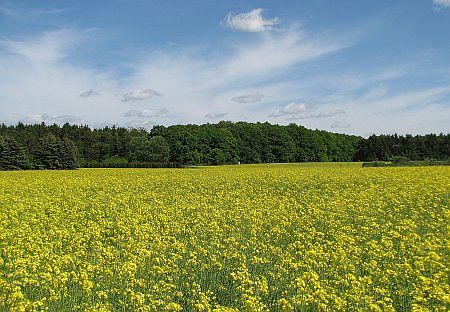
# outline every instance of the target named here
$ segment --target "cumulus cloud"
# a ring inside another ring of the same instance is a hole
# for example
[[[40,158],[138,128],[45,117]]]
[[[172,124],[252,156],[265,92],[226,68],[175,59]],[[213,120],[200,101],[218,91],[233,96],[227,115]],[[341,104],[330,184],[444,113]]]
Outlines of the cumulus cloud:
[[[310,119],[317,118],[332,117],[340,114],[344,114],[346,112],[341,109],[336,109],[327,111],[319,112],[310,112],[306,104],[302,103],[297,103],[293,102],[286,105],[280,108],[275,112],[269,115],[269,117],[286,117],[286,120]]]
[[[227,115],[227,113],[210,113],[206,115],[205,114],[205,118],[212,119],[218,119],[223,117]]]
[[[162,95],[158,92],[150,89],[135,89],[123,95],[123,99],[122,100],[123,102],[130,101],[138,101],[150,99],[156,96],[160,96]]]
[[[306,104],[302,103],[290,103],[285,106],[280,108],[275,112],[270,115],[270,117],[271,117],[294,116],[306,114],[308,110]]]
[[[433,0],[433,3],[439,8],[449,8],[450,6],[450,0]]]
[[[301,83],[293,83],[291,77],[286,78],[285,74],[304,63],[311,62],[341,49],[349,45],[336,38],[329,38],[323,34],[317,35],[303,33],[296,26],[282,31],[268,33],[251,41],[241,41],[231,45],[228,50],[216,55],[204,56],[211,53],[202,49],[180,49],[166,50],[162,53],[152,53],[141,59],[141,63],[135,64],[135,70],[130,78],[125,82],[131,86],[151,86],[153,90],[164,90],[164,96],[158,99],[159,103],[171,112],[170,123],[199,123],[204,121],[204,115],[210,112],[219,113],[233,111],[233,116],[249,116],[249,120],[265,120],[272,109],[267,104],[264,109],[254,109],[250,112],[248,105],[238,105],[231,99],[239,95],[249,95],[248,90],[255,90],[270,98],[273,104],[291,102],[299,93],[298,89]],[[288,90],[273,91],[278,83],[290,83]]]
[[[159,117],[163,115],[168,113],[168,110],[164,108],[159,108],[161,109],[151,109],[135,110],[131,110],[125,113],[124,116],[127,117]]]
[[[91,125],[101,122],[134,127],[150,127],[151,122],[140,116],[140,108],[123,106],[134,102],[121,103],[122,95],[127,92],[130,101],[158,96],[152,92],[134,96],[132,89],[148,87],[163,92],[164,96],[158,99],[158,104],[170,111],[170,116],[164,119],[164,125],[183,123],[204,123],[206,113],[213,112],[208,118],[220,118],[221,112],[233,112],[233,116],[248,116],[248,121],[266,121],[269,114],[282,123],[297,119],[308,128],[330,129],[331,120],[324,118],[346,113],[345,119],[352,124],[351,129],[356,134],[394,129],[399,133],[412,132],[444,132],[448,130],[450,111],[448,103],[450,93],[448,89],[432,88],[421,90],[415,84],[413,89],[398,89],[389,83],[422,71],[409,68],[384,74],[386,68],[366,66],[352,70],[345,68],[330,71],[323,59],[353,44],[357,39],[347,32],[331,33],[305,32],[297,27],[287,27],[277,31],[268,32],[244,41],[232,39],[227,48],[211,52],[215,46],[152,50],[136,59],[129,53],[123,63],[115,64],[104,70],[80,63],[80,55],[75,48],[81,41],[84,50],[95,49],[96,33],[74,29],[37,33],[29,36],[1,36],[0,41],[0,116],[9,119],[27,115],[31,112],[48,112],[80,116]],[[252,97],[234,100],[251,94],[248,90],[259,90],[271,103],[248,105],[235,105],[242,102],[251,101]],[[284,106],[279,108],[275,106],[292,102],[299,98],[308,99],[315,106]],[[89,97],[89,101],[78,95],[81,90],[101,90],[100,95]],[[428,74],[436,78],[437,86],[448,86],[448,75]],[[114,71],[116,66],[131,66],[132,71]],[[129,117],[124,116],[125,111],[134,108],[139,109]],[[43,117],[27,117],[40,122]]]
[[[89,89],[89,90],[80,94],[79,96],[83,98],[87,98],[91,96],[97,95],[99,94],[92,89]]]
[[[258,8],[249,12],[236,14],[228,13],[224,19],[222,23],[226,26],[233,30],[237,31],[250,32],[262,32],[273,29],[274,27],[280,23],[279,18],[264,19],[262,14],[265,10]]]
[[[248,94],[232,98],[232,99],[234,102],[243,103],[252,103],[257,102],[262,100],[264,96],[262,93],[256,92],[254,93]]]
[[[330,126],[330,128],[348,128],[352,125],[350,123],[343,121],[335,121],[337,122],[333,122]]]
[[[72,124],[80,124],[84,122],[81,118],[71,115],[61,115],[39,114],[35,114],[33,115],[29,115],[19,120],[21,122],[25,124],[39,124],[43,122],[47,124],[54,124],[52,123],[61,124],[69,123]]]

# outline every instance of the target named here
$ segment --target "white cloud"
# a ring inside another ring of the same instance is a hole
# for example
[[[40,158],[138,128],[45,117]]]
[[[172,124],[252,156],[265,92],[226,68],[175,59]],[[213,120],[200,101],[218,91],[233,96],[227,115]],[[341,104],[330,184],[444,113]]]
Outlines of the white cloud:
[[[226,113],[209,113],[205,115],[205,118],[212,119],[218,119],[226,116],[228,114]]]
[[[88,89],[90,90],[84,92],[79,95],[80,97],[85,98],[89,98],[87,97],[98,95],[98,93],[92,89]]]
[[[343,121],[337,121],[333,122],[330,126],[330,128],[334,129],[341,128],[348,128],[352,125],[350,123]]]
[[[275,26],[279,24],[280,22],[278,18],[264,19],[262,14],[265,10],[258,8],[246,13],[242,13],[236,14],[228,13],[224,19],[222,23],[233,30],[239,31],[250,32],[263,32],[268,30],[272,30]]]
[[[257,100],[260,96],[248,91],[256,89],[274,105],[280,102],[280,97],[284,97],[282,93],[272,94],[266,94],[265,90],[271,88],[272,84],[283,81],[285,73],[307,62],[311,62],[339,50],[349,44],[340,41],[335,38],[329,39],[323,36],[306,35],[296,28],[291,28],[281,32],[269,33],[262,37],[250,41],[240,42],[221,54],[213,57],[205,57],[203,48],[168,50],[163,53],[152,53],[142,58],[140,63],[134,64],[135,73],[126,81],[127,85],[151,86],[155,90],[165,95],[158,99],[158,104],[167,108],[171,113],[171,123],[184,123],[189,122],[200,123],[204,121],[203,117],[212,112],[232,112],[234,116],[249,116],[249,120],[262,120],[267,119],[268,111],[258,109],[259,101],[251,102],[246,105],[236,105],[236,101],[229,101],[238,94],[253,96],[247,98]],[[298,84],[292,83],[289,92],[297,92]]]
[[[128,121],[124,123],[123,123],[120,125],[126,128],[141,129],[145,129],[149,130],[150,129],[155,125],[153,121],[147,120],[142,121],[140,120],[135,120],[131,121]]]
[[[249,94],[247,94],[232,98],[233,101],[240,103],[252,103],[261,101],[264,97],[265,96],[261,93],[257,92]]]
[[[306,104],[302,103],[290,103],[280,108],[275,112],[270,115],[272,117],[293,116],[299,116],[307,113],[308,111]]]
[[[154,97],[155,96],[160,96],[162,95],[158,92],[150,89],[135,89],[123,95],[123,99],[122,100],[123,102],[130,101],[138,101],[150,99]]]
[[[316,112],[314,113],[310,112],[306,104],[302,103],[297,103],[293,102],[295,103],[290,103],[280,108],[275,112],[270,114],[269,117],[286,117],[286,120],[293,120],[306,119],[317,118],[332,117],[340,114],[344,114],[345,112],[344,110],[340,109],[328,110],[330,111]]]
[[[260,41],[244,43],[236,47],[236,53],[227,61],[223,63],[221,70],[221,77],[232,79],[238,79],[249,78],[255,81],[270,78],[275,78],[282,72],[292,70],[293,66],[309,61],[345,48],[347,44],[330,38],[309,36],[295,28],[293,28],[284,32],[269,34],[263,37]]]
[[[441,8],[446,7],[450,7],[450,0],[433,0],[433,2],[436,6]]]
[[[344,33],[315,34],[290,27],[250,38],[232,40],[227,47],[216,53],[210,53],[214,47],[195,47],[159,50],[134,58],[128,54],[125,64],[116,64],[121,68],[127,66],[127,74],[113,72],[113,67],[103,70],[91,68],[86,64],[79,65],[80,55],[72,53],[78,45],[83,45],[83,49],[89,49],[95,34],[73,29],[65,29],[24,37],[0,38],[0,116],[9,120],[22,120],[21,116],[32,115],[27,119],[41,121],[43,111],[51,116],[77,116],[90,125],[119,125],[150,128],[154,118],[162,116],[163,124],[204,123],[206,118],[217,119],[227,116],[230,120],[239,120],[237,116],[248,116],[248,122],[261,121],[284,123],[294,120],[309,128],[329,129],[345,110],[345,120],[351,124],[353,133],[384,132],[394,128],[399,134],[416,129],[423,132],[448,130],[449,103],[450,91],[444,88],[432,88],[412,91],[406,87],[398,89],[395,82],[420,71],[398,65],[374,70],[373,66],[350,69],[321,70],[328,62],[325,58],[353,44]],[[152,109],[146,113],[139,105],[147,104],[146,99],[157,100],[158,106],[170,111],[170,115],[165,115]],[[80,95],[80,90],[102,90],[87,100]],[[315,106],[298,103],[296,99],[304,99]],[[440,78],[443,86],[448,85],[448,78]],[[132,109],[129,113],[129,117],[124,116],[124,111]],[[121,94],[125,94],[125,103],[121,102]],[[293,105],[277,107],[287,102]],[[165,95],[156,99],[159,92]],[[58,120],[56,117],[44,118]]]
[[[419,133],[431,133],[448,132],[448,127],[450,124],[450,106],[448,100],[450,93],[450,88],[441,87],[443,88],[431,88],[420,90],[405,90],[394,92],[391,90],[383,95],[375,97],[368,97],[364,94],[357,96],[352,95],[343,97],[334,101],[333,105],[338,106],[346,111],[346,118],[351,124],[352,130],[361,135],[367,136],[368,133],[382,134],[383,133],[397,133],[401,134],[410,133],[414,134]],[[335,129],[325,122],[328,119],[317,119],[316,127]]]
[[[21,40],[0,40],[0,46],[4,47],[12,54],[23,58],[33,64],[39,64],[44,65],[50,63],[59,61],[65,57],[68,51],[76,46],[81,39],[80,34],[75,31],[68,29],[61,29],[61,30],[45,32],[38,36],[32,36],[26,37]]]
[[[297,117],[295,116],[291,117],[294,119],[299,119],[314,118],[318,118],[333,117],[337,115],[344,114],[345,114],[345,110],[339,109],[336,109],[332,110],[315,113],[309,113],[302,116]]]
[[[80,118],[75,116],[69,115],[60,115],[40,114],[37,114],[33,115],[29,115],[19,120],[21,122],[25,124],[39,124],[43,122],[47,124],[54,124],[52,123],[61,124],[69,123],[72,124],[82,124],[83,120]]]
[[[164,108],[159,108],[161,109],[151,109],[135,110],[131,110],[125,113],[124,116],[127,117],[159,117],[163,115],[168,113],[168,110]]]
[[[88,123],[92,124],[100,119],[105,120],[111,120],[116,116],[122,115],[123,107],[118,100],[113,97],[114,92],[120,89],[118,82],[109,72],[101,72],[85,66],[79,66],[72,62],[72,52],[77,45],[86,42],[86,37],[91,33],[84,31],[77,31],[73,29],[62,29],[24,37],[0,39],[0,95],[0,115],[11,120],[21,120],[20,116],[35,115],[42,115],[45,111],[51,116],[60,116],[64,115],[79,116]],[[80,96],[79,90],[91,90],[102,90],[102,94],[93,97],[91,102]],[[28,117],[27,120],[41,119]]]

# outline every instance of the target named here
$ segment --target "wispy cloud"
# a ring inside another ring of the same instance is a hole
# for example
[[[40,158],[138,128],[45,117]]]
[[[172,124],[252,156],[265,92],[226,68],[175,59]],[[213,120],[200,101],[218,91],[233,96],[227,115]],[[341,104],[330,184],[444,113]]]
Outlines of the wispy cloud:
[[[0,40],[0,45],[4,47],[8,51],[13,54],[21,57],[34,64],[39,64],[43,65],[47,63],[55,62],[59,61],[65,57],[70,49],[74,48],[81,39],[79,33],[70,29],[60,29],[62,30],[44,32],[38,36],[31,36],[25,37],[20,40]]]
[[[199,123],[225,117],[235,121],[240,116],[247,116],[249,121],[267,121],[280,123],[297,122],[310,128],[337,129],[345,124],[336,122],[345,114],[345,121],[351,124],[351,131],[360,134],[394,129],[401,134],[407,131],[441,131],[448,128],[450,112],[450,91],[444,86],[448,86],[448,76],[430,79],[428,88],[410,87],[406,80],[420,70],[399,64],[383,67],[327,68],[328,61],[335,53],[354,46],[359,40],[343,32],[316,33],[287,25],[281,29],[243,39],[239,35],[222,43],[220,51],[214,50],[214,46],[192,46],[173,49],[153,49],[136,57],[127,54],[124,63],[117,65],[127,67],[126,73],[114,71],[114,67],[100,70],[81,63],[77,47],[90,48],[97,34],[78,29],[63,29],[20,37],[0,37],[0,115],[10,120],[63,121],[71,119],[56,116],[77,116],[91,125],[122,125],[132,127],[149,127],[157,121],[164,124]],[[164,108],[148,109],[149,100]]]
[[[330,128],[335,129],[345,128],[349,128],[351,125],[350,123],[343,121],[337,121],[333,122],[330,126]]]
[[[84,92],[79,95],[80,97],[85,98],[89,98],[87,97],[98,95],[98,93],[92,89],[88,89],[90,90]]]
[[[261,101],[264,97],[265,96],[261,93],[257,92],[249,94],[247,94],[232,98],[233,101],[240,103],[252,103]]]
[[[0,39],[0,95],[0,114],[10,119],[23,119],[19,116],[32,115],[36,118],[29,117],[24,119],[39,121],[43,119],[50,122],[58,120],[39,117],[47,112],[49,116],[59,116],[66,115],[77,116],[91,123],[99,119],[112,119],[114,115],[119,116],[123,113],[123,107],[113,102],[119,102],[113,95],[115,91],[120,89],[117,81],[110,72],[101,72],[86,66],[78,66],[72,61],[73,49],[79,45],[86,43],[86,37],[92,34],[83,30],[79,31],[75,29],[61,29],[23,37]],[[93,97],[91,102],[80,96],[79,90],[91,90],[102,90],[102,94]]]
[[[205,115],[205,118],[212,119],[218,119],[226,116],[228,114],[226,113],[209,113]]]
[[[228,77],[232,79],[241,79],[248,77],[257,81],[268,77],[273,78],[277,77],[282,71],[289,70],[291,66],[310,61],[345,48],[349,44],[345,42],[340,42],[332,38],[308,36],[297,28],[293,28],[281,33],[272,34],[265,36],[258,42],[254,42],[244,43],[237,47],[236,53],[226,62],[222,66],[222,76]]]
[[[122,100],[123,102],[132,101],[140,101],[150,99],[156,96],[160,96],[162,95],[158,92],[150,89],[135,89],[123,95],[123,99]]]
[[[125,113],[124,116],[127,117],[159,117],[168,113],[168,110],[164,108],[159,108],[161,109],[151,109],[135,110],[131,110]]]
[[[28,18],[39,17],[43,17],[63,13],[66,9],[55,9],[33,8],[29,8],[22,6],[2,5],[4,6],[0,6],[0,12],[12,18],[23,19]]]
[[[449,8],[450,6],[450,0],[433,0],[433,2],[437,8]]]
[[[402,111],[415,108],[422,106],[426,106],[430,104],[437,103],[444,101],[450,93],[450,87],[438,87],[436,88],[431,88],[404,92],[397,94],[384,96],[379,98],[371,99],[361,103],[360,107],[369,106],[373,109],[387,113],[392,113],[398,111]]]
[[[352,129],[358,129],[360,134],[374,133],[378,134],[385,133],[413,133],[446,132],[450,123],[450,103],[448,100],[450,97],[450,88],[445,87],[417,90],[406,90],[393,92],[391,91],[375,97],[367,97],[365,93],[357,97],[353,96],[338,98],[334,104],[346,110],[346,119],[351,123]],[[321,127],[326,128],[327,124],[321,123]]]
[[[271,30],[280,23],[279,18],[264,19],[262,14],[265,10],[258,8],[249,12],[236,14],[228,13],[222,22],[226,26],[233,30],[247,32],[262,32],[266,31]]]
[[[158,99],[158,103],[170,110],[173,122],[202,122],[203,118],[198,118],[212,112],[232,112],[234,116],[246,116],[250,113],[259,118],[267,118],[267,112],[255,113],[255,109],[266,90],[275,82],[283,81],[283,74],[295,67],[308,62],[312,62],[348,46],[349,42],[339,40],[322,35],[307,35],[294,26],[284,31],[269,33],[262,37],[232,45],[226,53],[212,57],[204,57],[203,49],[179,49],[175,51],[165,51],[165,53],[151,53],[140,62],[134,66],[135,71],[126,84],[131,85],[142,85],[149,86],[165,95]],[[278,93],[267,97],[275,105],[279,102]],[[250,105],[235,105],[236,101],[247,101]],[[299,87],[293,84],[290,93]],[[255,93],[248,91],[256,89],[261,90]],[[242,98],[236,97],[235,94],[243,94]]]

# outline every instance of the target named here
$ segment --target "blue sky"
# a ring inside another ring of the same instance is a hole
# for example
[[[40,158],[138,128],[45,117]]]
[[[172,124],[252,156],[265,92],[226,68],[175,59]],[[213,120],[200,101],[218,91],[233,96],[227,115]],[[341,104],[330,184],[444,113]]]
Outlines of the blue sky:
[[[221,120],[267,121],[280,124],[298,123],[307,127],[366,136],[375,133],[446,133],[450,131],[450,0],[342,1],[309,0],[302,1],[0,1],[0,122],[12,124],[17,122],[80,123],[98,127],[115,124],[120,126],[150,128],[154,125],[217,122]]]

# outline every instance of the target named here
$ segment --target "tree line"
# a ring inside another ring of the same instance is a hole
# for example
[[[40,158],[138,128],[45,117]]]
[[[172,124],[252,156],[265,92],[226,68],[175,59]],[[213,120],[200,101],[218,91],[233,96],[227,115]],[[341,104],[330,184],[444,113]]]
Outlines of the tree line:
[[[148,132],[143,129],[129,129],[113,126],[100,129],[91,129],[91,127],[65,124],[64,126],[39,124],[29,125],[20,124],[12,126],[0,125],[0,170],[31,169],[72,169],[78,167],[178,167],[182,165],[211,165],[245,163],[309,162],[333,161],[338,162],[388,160],[393,157],[400,156],[413,160],[434,159],[448,159],[450,154],[449,134],[417,136],[407,136],[389,135],[371,136],[367,139],[358,136],[332,133],[319,130],[311,130],[296,124],[284,126],[267,123],[227,122],[223,121],[216,124],[160,126],[155,126]]]
[[[442,161],[450,159],[450,134],[437,134],[418,135],[414,136],[410,135],[400,136],[396,134],[392,135],[373,135],[366,139],[361,141],[359,147],[356,152],[354,159],[364,161],[409,161],[439,160]]]
[[[20,141],[13,136],[0,136],[0,170],[13,170],[36,169],[73,169],[77,168],[77,152],[76,147],[70,139],[64,137],[60,138],[52,134],[47,134],[34,141],[30,141],[27,145]]]

